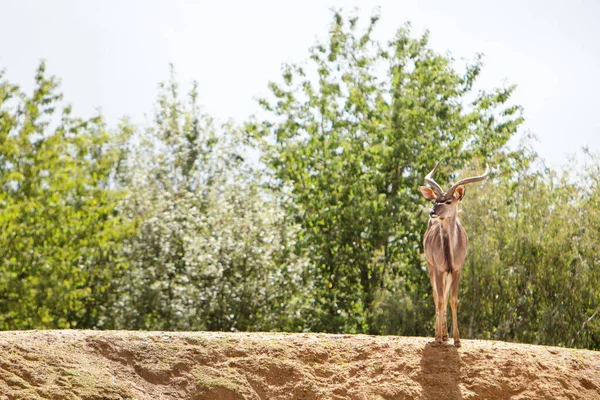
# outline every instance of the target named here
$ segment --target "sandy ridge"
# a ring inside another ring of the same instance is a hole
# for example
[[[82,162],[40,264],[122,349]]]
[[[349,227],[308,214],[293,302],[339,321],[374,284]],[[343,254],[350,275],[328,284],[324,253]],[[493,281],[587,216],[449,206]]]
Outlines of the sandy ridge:
[[[0,399],[196,399],[251,400],[276,399],[354,399],[358,400],[385,399],[600,399],[600,352],[489,341],[463,340],[461,349],[431,344],[429,338],[351,335],[252,333],[81,331],[18,331],[0,333]]]

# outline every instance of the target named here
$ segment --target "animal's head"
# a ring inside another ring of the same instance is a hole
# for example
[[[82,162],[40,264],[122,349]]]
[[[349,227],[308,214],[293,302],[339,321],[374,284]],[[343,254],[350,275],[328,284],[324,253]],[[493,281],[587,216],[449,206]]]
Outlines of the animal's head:
[[[420,186],[420,191],[427,200],[435,202],[430,212],[430,217],[443,219],[452,216],[456,215],[457,209],[457,205],[463,200],[465,193],[465,185],[476,182],[482,181],[486,179],[489,173],[489,169],[487,165],[485,173],[480,176],[472,177],[463,179],[453,185],[448,191],[444,192],[440,185],[435,182],[432,177],[439,165],[440,161],[435,166],[431,172],[425,177],[425,182],[431,186],[431,188]]]

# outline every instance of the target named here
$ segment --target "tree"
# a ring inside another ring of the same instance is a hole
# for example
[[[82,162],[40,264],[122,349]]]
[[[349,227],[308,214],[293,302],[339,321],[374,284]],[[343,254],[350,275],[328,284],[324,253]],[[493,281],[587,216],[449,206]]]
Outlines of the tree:
[[[137,234],[123,246],[123,255],[128,261],[129,268],[119,281],[119,293],[103,326],[133,329],[271,330],[297,330],[296,311],[302,307],[298,294],[305,283],[306,259],[294,249],[299,227],[286,221],[280,200],[262,187],[260,174],[245,163],[244,136],[230,124],[219,127],[198,107],[196,85],[192,89],[186,102],[181,96],[172,72],[171,81],[161,85],[155,121],[145,132],[135,153],[136,166],[131,170],[131,192],[121,205],[123,212],[136,222]]]
[[[464,220],[470,227],[471,248],[462,282],[464,293],[461,298],[462,326],[468,328],[468,337],[507,340],[539,344],[599,348],[598,328],[600,323],[596,318],[600,301],[600,271],[597,267],[598,219],[598,190],[597,163],[588,174],[576,177],[567,173],[559,174],[545,167],[532,149],[521,148],[509,164],[469,201]]]
[[[264,161],[274,172],[274,184],[294,201],[288,212],[301,226],[304,233],[303,242],[318,270],[313,296],[313,313],[307,317],[308,328],[316,331],[425,334],[430,299],[422,296],[431,290],[420,254],[422,233],[425,227],[418,187],[437,160],[446,158],[446,167],[439,172],[439,181],[444,182],[469,161],[475,160],[482,164],[503,147],[522,122],[520,107],[507,105],[514,87],[474,93],[473,86],[481,70],[480,57],[460,72],[453,67],[453,60],[428,49],[428,34],[413,40],[408,25],[400,29],[389,43],[383,44],[371,38],[379,16],[373,16],[362,32],[355,16],[347,18],[336,11],[327,43],[319,43],[310,49],[310,66],[285,65],[281,83],[270,83],[272,97],[259,102],[273,116],[269,121],[250,123],[247,128],[265,149]],[[403,309],[395,310],[387,305],[390,300]]]
[[[0,329],[13,329],[94,327],[101,312],[101,304],[111,283],[118,259],[116,255],[122,237],[127,234],[129,228],[114,209],[120,194],[111,188],[111,179],[122,156],[120,149],[115,145],[130,132],[125,124],[116,132],[107,130],[100,116],[85,120],[71,116],[71,107],[62,102],[62,96],[57,93],[58,81],[46,75],[44,62],[36,72],[36,85],[32,96],[25,95],[18,87],[0,79],[0,245],[2,249],[0,275]]]

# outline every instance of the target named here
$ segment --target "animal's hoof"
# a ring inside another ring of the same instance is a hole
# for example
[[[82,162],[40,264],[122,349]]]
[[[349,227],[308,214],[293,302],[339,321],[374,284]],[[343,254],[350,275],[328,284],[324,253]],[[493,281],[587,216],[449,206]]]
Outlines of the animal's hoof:
[[[454,342],[454,346],[457,347],[461,347],[461,343],[460,340],[455,340]]]
[[[442,337],[442,341],[445,342],[447,342],[449,340],[449,336],[446,335]]]

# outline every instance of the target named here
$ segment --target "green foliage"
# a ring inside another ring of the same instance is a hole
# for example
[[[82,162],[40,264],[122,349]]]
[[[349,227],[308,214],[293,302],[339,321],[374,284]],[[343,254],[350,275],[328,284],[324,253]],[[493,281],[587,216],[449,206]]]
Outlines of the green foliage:
[[[471,246],[462,280],[461,310],[461,324],[468,337],[475,337],[557,345],[599,348],[600,321],[596,318],[600,302],[600,270],[597,259],[599,238],[597,164],[587,180],[588,186],[575,183],[569,174],[558,175],[551,171],[539,172],[534,168],[538,160],[534,153],[523,150],[521,158],[513,158],[515,162],[490,182],[478,189],[476,194],[466,203],[464,221],[469,230]]]
[[[509,103],[514,87],[484,91],[473,90],[482,67],[480,58],[458,69],[450,57],[437,54],[428,47],[428,34],[414,39],[406,25],[386,44],[371,38],[379,17],[375,15],[362,28],[357,17],[335,13],[327,42],[312,46],[308,63],[284,66],[282,80],[268,84],[273,96],[259,101],[269,115],[265,121],[249,121],[243,129],[232,124],[218,125],[199,108],[196,86],[183,98],[174,78],[160,86],[154,121],[140,129],[123,122],[115,129],[108,129],[100,116],[86,120],[71,116],[71,107],[63,104],[56,79],[46,75],[44,63],[38,69],[33,95],[0,78],[0,329],[57,328],[255,330],[355,332],[430,336],[433,332],[433,303],[421,243],[427,220],[427,205],[417,190],[436,161],[446,158],[435,179],[444,186],[489,164],[493,172],[487,181],[468,187],[461,218],[471,242],[461,281],[459,315],[462,336],[600,349],[600,179],[600,160],[592,154],[586,172],[576,176],[546,169],[533,150],[523,146],[511,152],[506,145],[522,123],[521,108]],[[263,165],[246,161],[260,153]]]
[[[110,312],[103,322],[103,326],[133,329],[276,330],[295,330],[295,312],[301,305],[296,295],[304,283],[302,276],[306,269],[306,260],[293,249],[299,229],[286,221],[280,201],[260,186],[260,174],[250,168],[244,160],[243,136],[235,128],[228,125],[217,127],[198,107],[195,85],[186,102],[181,99],[174,78],[161,86],[155,121],[143,134],[142,146],[138,148],[135,157],[137,164],[130,172],[132,189],[121,205],[124,213],[137,223],[137,234],[123,246],[123,256],[128,262],[129,268],[118,281],[118,293]]]
[[[45,65],[41,64],[36,75],[36,85],[32,95],[28,96],[6,81],[0,82],[0,244],[2,250],[0,276],[0,328],[6,329],[90,327],[95,325],[102,299],[110,285],[113,272],[118,266],[115,252],[127,230],[115,209],[118,194],[109,188],[111,177],[120,158],[120,150],[113,145],[128,131],[125,127],[118,132],[108,132],[100,117],[84,120],[71,116],[71,107],[63,104],[57,91],[58,81],[45,75]]]
[[[337,12],[330,30],[329,42],[312,47],[310,68],[297,65],[285,65],[282,83],[271,83],[272,100],[260,100],[265,109],[274,115],[270,121],[249,126],[266,150],[265,162],[273,169],[281,189],[289,188],[295,205],[288,211],[302,226],[305,242],[319,273],[313,294],[314,314],[309,321],[309,329],[318,331],[423,334],[425,309],[423,294],[429,285],[419,253],[424,221],[418,217],[422,202],[417,190],[427,172],[437,160],[445,157],[452,170],[462,167],[468,159],[486,159],[502,148],[521,122],[520,107],[505,105],[514,88],[475,93],[471,90],[481,68],[479,58],[461,73],[454,69],[452,60],[427,48],[428,35],[413,40],[407,27],[401,29],[389,43],[383,44],[371,39],[378,17],[372,17],[367,27],[361,31],[356,17],[345,18]],[[398,292],[405,297],[408,291],[416,291],[405,298],[404,316],[399,318],[380,309]],[[442,171],[439,176],[442,182],[449,176]],[[397,323],[392,325],[385,321],[396,317]],[[470,105],[466,106],[468,98],[474,98]]]

